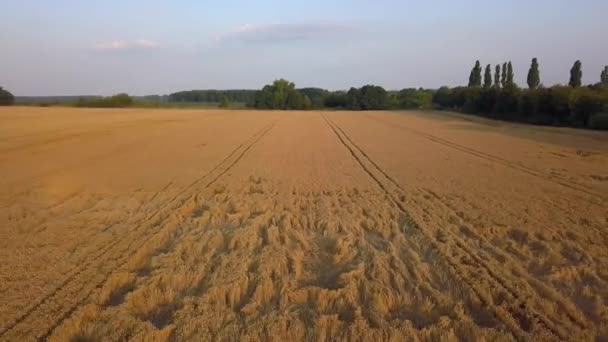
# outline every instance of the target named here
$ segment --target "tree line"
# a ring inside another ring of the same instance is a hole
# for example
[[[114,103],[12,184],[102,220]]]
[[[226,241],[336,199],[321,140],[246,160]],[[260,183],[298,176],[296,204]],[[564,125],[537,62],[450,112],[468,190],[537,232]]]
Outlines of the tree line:
[[[319,88],[296,88],[294,83],[280,79],[258,91],[254,102],[251,106],[257,109],[298,109],[302,110],[326,108],[352,110],[376,110],[399,109],[432,108],[433,90],[409,88],[398,91],[388,91],[377,85],[366,85],[360,88],[353,87],[346,91],[330,91]]]
[[[488,63],[482,76],[482,69],[480,61],[476,61],[470,73],[468,86],[451,88],[442,87],[433,94],[433,103],[440,108],[450,109],[492,118],[538,124],[608,129],[608,66],[602,70],[599,83],[583,86],[582,81],[583,71],[581,61],[576,61],[570,70],[568,86],[558,85],[546,87],[541,82],[539,59],[533,57],[527,76],[527,89],[521,89],[514,81],[514,74],[512,63],[508,62],[497,65],[493,68]]]
[[[170,94],[168,97],[168,102],[196,102],[219,103],[225,101],[235,103],[253,103],[255,99],[256,90],[240,89],[242,90],[196,90],[182,91]]]
[[[117,108],[128,107],[134,104],[134,99],[127,94],[122,93],[107,97],[83,98],[79,98],[75,105],[78,107],[105,108]]]
[[[109,97],[82,97],[74,105],[82,107],[123,107],[137,105],[205,103],[213,103],[225,108],[231,107],[231,103],[239,103],[251,108],[266,109],[296,109],[303,110],[329,108],[334,109],[357,110],[414,109],[426,108],[447,109],[498,119],[548,125],[557,125],[608,129],[608,65],[601,71],[599,84],[582,85],[583,67],[581,61],[576,61],[571,68],[567,86],[561,85],[545,87],[541,81],[540,65],[537,58],[533,58],[526,77],[527,89],[520,88],[515,82],[515,73],[511,61],[495,65],[488,64],[484,67],[477,60],[470,72],[467,86],[449,87],[444,86],[438,89],[410,88],[392,92],[376,85],[366,85],[359,88],[353,87],[346,91],[330,91],[319,88],[298,88],[290,81],[279,79],[259,90],[198,90],[182,91],[167,95],[157,95],[142,97],[131,97],[126,94],[119,94]],[[9,105],[15,103],[15,96],[0,87],[0,105]]]

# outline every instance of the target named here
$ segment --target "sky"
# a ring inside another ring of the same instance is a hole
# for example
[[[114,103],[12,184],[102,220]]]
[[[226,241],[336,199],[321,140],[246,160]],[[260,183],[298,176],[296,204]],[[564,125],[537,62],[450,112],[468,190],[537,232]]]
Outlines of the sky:
[[[91,1],[63,0],[0,0],[0,84],[17,96],[68,95],[107,95],[124,92],[134,95],[165,94],[187,89],[228,89],[259,88],[277,78],[287,78],[299,87],[314,86],[334,90],[375,83],[389,89],[465,85],[476,59],[484,65],[513,61],[516,82],[523,86],[532,57],[539,58],[542,82],[546,85],[568,82],[570,68],[576,59],[583,61],[584,83],[597,83],[604,64],[608,66],[608,1],[604,0],[484,0],[436,0],[432,1],[380,0],[289,1],[269,0],[252,1],[242,0],[207,1],[183,0],[119,0]]]

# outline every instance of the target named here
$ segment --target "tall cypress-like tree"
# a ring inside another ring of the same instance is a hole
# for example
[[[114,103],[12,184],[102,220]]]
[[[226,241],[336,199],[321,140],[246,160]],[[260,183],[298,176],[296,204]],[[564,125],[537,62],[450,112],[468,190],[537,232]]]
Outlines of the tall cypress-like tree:
[[[502,67],[501,82],[501,86],[504,88],[506,88],[507,84],[507,63],[503,63]]]
[[[501,86],[501,68],[499,64],[495,67],[494,85],[496,88],[500,88]]]
[[[570,78],[569,85],[572,87],[580,87],[582,83],[582,74],[583,76],[582,67],[582,63],[578,59],[574,64],[570,71]]]
[[[530,89],[537,89],[540,84],[540,78],[539,65],[537,59],[538,58],[534,58],[533,57],[532,62],[527,78],[527,83]]]
[[[491,88],[492,84],[492,77],[491,66],[489,63],[486,67],[484,77],[484,88]]]
[[[469,79],[469,87],[480,87],[481,85],[482,78],[481,73],[482,72],[480,62],[476,60],[476,63],[474,67],[471,71],[471,73]]]
[[[602,71],[601,78],[601,84],[604,86],[608,86],[608,66],[605,66],[604,70]]]
[[[513,70],[512,63],[509,61],[507,65],[507,77],[506,84],[509,88],[510,87],[514,86],[514,74]]]

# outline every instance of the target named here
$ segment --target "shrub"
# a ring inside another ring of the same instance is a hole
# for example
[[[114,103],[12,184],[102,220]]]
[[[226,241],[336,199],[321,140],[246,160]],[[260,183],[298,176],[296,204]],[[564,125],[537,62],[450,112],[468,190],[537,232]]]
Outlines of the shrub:
[[[604,112],[600,113],[597,113],[591,116],[589,120],[589,127],[593,129],[608,130],[608,112]]]
[[[576,88],[571,93],[569,99],[569,105],[572,121],[576,124],[584,126],[588,125],[590,117],[596,113],[600,112],[602,108],[602,101],[599,93],[588,88]]]
[[[465,93],[465,100],[463,106],[463,111],[467,113],[475,114],[480,111],[481,88],[475,87],[468,87]]]

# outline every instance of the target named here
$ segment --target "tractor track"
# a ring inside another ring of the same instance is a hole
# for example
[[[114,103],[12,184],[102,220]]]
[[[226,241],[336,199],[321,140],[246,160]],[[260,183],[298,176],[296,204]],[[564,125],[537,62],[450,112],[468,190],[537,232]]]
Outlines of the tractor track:
[[[602,206],[607,199],[605,195],[596,192],[586,185],[582,184],[554,174],[549,174],[521,164],[513,162],[504,158],[476,150],[472,148],[464,146],[412,128],[388,122],[388,121],[366,114],[366,118],[376,121],[387,126],[407,131],[427,139],[433,142],[465,153],[485,160],[505,166],[523,173],[528,174],[553,183],[594,197],[600,200],[600,203],[583,198],[591,204]]]
[[[522,340],[531,339],[533,331],[537,333],[539,328],[546,331],[545,335],[549,335],[564,340],[570,339],[578,331],[566,330],[555,323],[559,319],[547,317],[530,306],[525,295],[521,294],[517,287],[511,285],[503,276],[499,275],[495,269],[500,268],[499,263],[493,262],[491,266],[487,260],[492,260],[489,255],[476,252],[465,241],[448,229],[438,227],[441,232],[447,236],[451,237],[451,241],[444,242],[437,239],[426,229],[419,225],[398,198],[405,195],[403,188],[368,156],[338,125],[323,115],[324,118],[342,144],[348,149],[353,158],[386,195],[389,200],[405,215],[405,222],[412,228],[421,233],[430,244],[443,258],[453,271],[454,275],[469,287],[482,303],[492,310],[495,317],[502,322],[517,339]],[[479,286],[482,281],[494,290],[506,294],[507,298],[498,305],[494,305],[492,298],[488,298]],[[585,330],[587,325],[569,316],[572,328],[580,331]],[[449,252],[440,245],[447,244]],[[458,262],[466,258],[467,264]]]
[[[11,323],[0,330],[0,340],[7,340],[22,339],[31,332],[24,326],[29,321],[35,322],[37,332],[33,334],[36,340],[46,340],[56,328],[78,308],[85,303],[87,299],[94,290],[101,287],[114,270],[127,262],[145,243],[147,239],[142,239],[150,230],[157,231],[174,216],[170,213],[162,216],[168,209],[174,210],[183,206],[191,196],[191,190],[197,185],[211,177],[211,181],[204,184],[202,188],[207,188],[213,184],[239,162],[242,157],[274,127],[274,122],[264,127],[238,146],[234,150],[212,169],[204,174],[182,189],[175,195],[157,206],[160,207],[149,215],[135,222],[129,223],[136,228],[130,231],[129,238],[121,235],[98,250],[89,255],[84,262],[69,271],[67,277],[49,292],[35,301]],[[116,254],[120,255],[113,264],[118,267],[110,267],[99,281],[92,284],[87,276],[80,284],[74,284],[86,273],[92,272],[94,276],[97,272],[97,268],[102,266]],[[55,302],[52,298],[70,298],[77,301],[67,308],[65,303]],[[47,317],[57,317],[52,324],[45,326],[40,322]],[[80,285],[76,290],[70,292],[69,288]],[[115,222],[108,229],[119,224]],[[77,299],[73,292],[80,295]],[[25,331],[19,330],[22,325]]]

